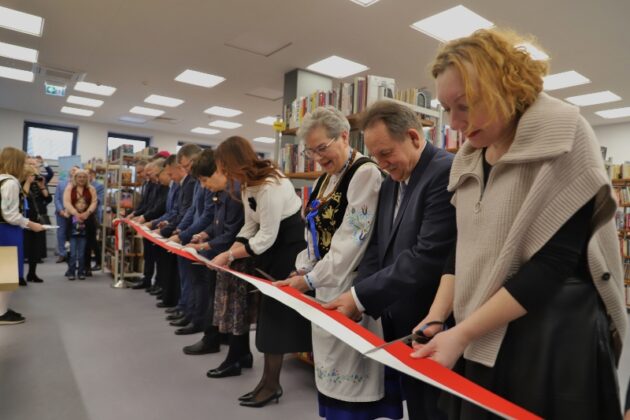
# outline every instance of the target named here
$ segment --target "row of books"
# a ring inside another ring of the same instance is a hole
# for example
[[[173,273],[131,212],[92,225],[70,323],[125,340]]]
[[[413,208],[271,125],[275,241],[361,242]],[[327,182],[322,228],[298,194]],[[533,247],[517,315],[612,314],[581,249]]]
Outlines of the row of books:
[[[618,205],[625,205],[630,203],[630,186],[626,187],[624,187],[614,188],[613,190],[616,201]]]
[[[302,204],[303,214],[308,205],[308,200],[312,191],[312,185],[310,186],[304,186],[300,188],[296,188],[295,190],[297,195],[302,200]]]
[[[616,226],[617,230],[630,230],[630,213],[626,213],[622,210],[624,209],[618,209],[616,213],[615,218]]]
[[[623,259],[629,256],[630,243],[630,239],[623,238],[619,238],[620,248]]]
[[[622,164],[614,164],[610,163],[606,165],[606,170],[607,168],[608,175],[611,180],[620,179],[630,179],[630,162],[625,162]]]

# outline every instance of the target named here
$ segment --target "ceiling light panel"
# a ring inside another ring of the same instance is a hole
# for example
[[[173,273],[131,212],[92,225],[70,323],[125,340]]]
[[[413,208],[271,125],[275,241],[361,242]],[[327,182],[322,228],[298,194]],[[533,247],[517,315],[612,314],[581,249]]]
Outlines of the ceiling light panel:
[[[209,126],[214,127],[228,129],[233,129],[238,128],[242,126],[242,124],[229,121],[220,120],[216,120],[209,123]]]
[[[220,133],[220,130],[213,129],[209,128],[199,127],[197,127],[193,129],[192,128],[191,132],[199,134],[212,135]]]
[[[86,82],[77,82],[74,88],[75,90],[87,93],[104,96],[111,96],[117,89],[114,87],[98,84]]]
[[[140,106],[135,106],[128,112],[141,115],[151,116],[154,117],[161,116],[165,111],[157,109],[144,107]]]
[[[94,110],[89,110],[71,107],[63,106],[60,112],[73,115],[89,117],[93,115],[94,114]]]
[[[32,63],[36,63],[38,59],[38,51],[34,49],[19,46],[2,42],[0,42],[0,56],[8,58]]]
[[[225,80],[223,77],[188,69],[183,72],[174,79],[180,82],[194,85],[209,88],[213,87],[217,85]]]
[[[610,91],[603,91],[599,92],[571,97],[569,97],[565,100],[578,106],[587,106],[600,104],[613,102],[621,100],[622,98]]]
[[[28,71],[9,67],[0,66],[0,77],[21,81],[28,82],[33,82],[34,78],[34,75],[32,71]]]
[[[85,106],[93,107],[97,108],[102,106],[104,102],[101,100],[83,97],[71,95],[67,98],[67,102],[73,104]]]
[[[494,26],[492,22],[484,18],[461,5],[460,5],[416,22],[411,25],[412,28],[421,32],[440,41],[445,42],[470,35],[477,30],[490,28]]]
[[[273,126],[275,122],[277,119],[277,117],[269,116],[261,118],[255,121],[257,122],[257,123],[266,125]]]
[[[521,43],[523,44],[519,44],[515,47],[520,48],[521,48],[528,52],[533,59],[539,61],[544,61],[549,60],[549,56],[547,54],[530,43]]]
[[[547,91],[551,91],[569,87],[581,85],[590,83],[590,80],[576,71],[568,71],[566,72],[558,73],[547,76],[543,78],[544,82],[543,90]]]
[[[380,0],[351,0],[351,1],[364,7],[367,7],[372,5],[379,1]]]
[[[154,94],[147,97],[144,102],[156,105],[164,106],[169,107],[175,107],[179,106],[184,103],[184,100]]]
[[[0,26],[8,29],[36,36],[41,36],[43,32],[44,19],[38,16],[26,13],[0,6]]]
[[[270,137],[257,137],[253,139],[254,142],[267,143],[267,144],[274,143],[275,143],[275,139]]]
[[[626,117],[630,117],[630,107],[621,107],[623,108],[618,108],[606,110],[599,111],[594,113],[596,114],[603,118],[610,119]]]
[[[326,75],[338,79],[342,79],[369,69],[367,66],[360,64],[344,58],[332,55],[332,56],[317,62],[307,67],[308,70]]]
[[[148,120],[143,118],[132,116],[123,116],[119,118],[119,120],[124,122],[138,124],[143,124],[147,122]]]
[[[217,116],[226,117],[234,117],[242,114],[242,111],[234,109],[227,108],[219,106],[213,106],[213,107],[206,109],[204,112],[208,114]]]

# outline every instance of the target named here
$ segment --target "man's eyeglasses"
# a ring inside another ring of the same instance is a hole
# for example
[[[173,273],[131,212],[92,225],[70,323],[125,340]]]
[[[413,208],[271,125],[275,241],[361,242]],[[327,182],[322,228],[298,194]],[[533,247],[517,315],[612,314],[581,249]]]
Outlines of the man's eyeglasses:
[[[338,137],[331,139],[327,144],[323,145],[321,145],[313,149],[309,148],[305,148],[305,149],[302,153],[305,157],[312,158],[316,155],[321,156],[325,153],[332,143],[338,139]]]

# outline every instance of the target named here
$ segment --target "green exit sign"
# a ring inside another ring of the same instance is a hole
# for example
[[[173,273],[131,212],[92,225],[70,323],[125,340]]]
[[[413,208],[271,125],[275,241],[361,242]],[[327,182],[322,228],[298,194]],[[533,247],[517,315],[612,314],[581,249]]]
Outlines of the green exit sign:
[[[45,93],[48,95],[54,96],[58,96],[62,97],[65,96],[66,86],[64,85],[57,85],[46,82],[45,83]]]

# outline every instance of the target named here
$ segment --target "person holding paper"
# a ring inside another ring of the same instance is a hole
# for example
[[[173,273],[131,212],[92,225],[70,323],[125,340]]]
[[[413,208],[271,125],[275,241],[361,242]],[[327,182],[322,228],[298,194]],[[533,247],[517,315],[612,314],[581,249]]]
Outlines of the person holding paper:
[[[415,357],[427,357],[459,373],[482,386],[543,418],[580,419],[622,419],[615,365],[628,324],[623,295],[624,276],[614,218],[616,210],[611,184],[603,165],[598,141],[579,109],[542,92],[548,63],[534,59],[521,45],[527,40],[511,32],[496,29],[476,31],[473,35],[445,44],[431,65],[439,99],[450,118],[450,125],[468,138],[454,160],[449,183],[457,218],[457,243],[435,299],[422,324],[454,314],[456,326],[433,336],[428,344],[416,347]],[[470,403],[444,395],[451,418],[483,419],[495,416]]]
[[[276,279],[285,279],[292,270],[297,254],[305,248],[302,219],[300,213],[302,204],[291,182],[268,160],[260,158],[254,151],[249,141],[241,137],[235,136],[227,139],[218,146],[215,157],[218,169],[227,176],[233,185],[238,181],[241,186],[241,197],[245,215],[244,225],[230,249],[213,258],[213,264],[225,266],[240,258],[255,257],[255,266]],[[265,364],[262,378],[252,391],[240,397],[241,405],[251,407],[261,407],[273,400],[278,401],[283,392],[279,379],[284,353],[311,351],[311,332],[310,323],[296,312],[271,298],[262,296],[258,312],[256,346],[264,354]]]
[[[305,143],[304,156],[317,162],[325,172],[316,180],[305,211],[306,217],[305,236],[308,248],[298,254],[295,265],[296,269],[287,280],[276,282],[276,286],[291,286],[303,292],[313,289],[318,300],[329,302],[349,290],[356,275],[356,269],[367,248],[373,229],[383,175],[375,163],[351,147],[349,143],[350,123],[340,111],[332,107],[320,107],[305,117],[297,133],[298,140]],[[367,358],[318,326],[312,324],[312,343],[320,416],[329,419],[346,419],[403,418],[402,405],[399,392],[385,382],[385,368],[377,362]],[[359,323],[377,335],[382,336],[381,322],[365,315]]]
[[[46,205],[52,201],[52,197],[48,193],[43,178],[38,174],[36,166],[28,164],[25,167],[26,177],[22,188],[27,200],[28,208],[26,214],[29,220],[45,225],[50,222],[46,213]],[[29,230],[24,230],[24,244],[25,256],[28,260],[28,272],[25,279],[29,282],[41,283],[44,280],[37,276],[37,266],[41,258],[46,257],[42,252],[42,247],[45,241],[45,232],[36,232]]]
[[[24,216],[24,200],[20,180],[24,178],[25,172],[25,162],[26,156],[24,152],[12,147],[7,147],[0,151],[0,247],[15,247],[17,251],[18,277],[23,279],[24,264],[23,235],[23,229],[28,229],[38,233],[44,231],[44,227],[40,224],[30,220]],[[6,290],[0,290],[0,325],[6,325],[22,323],[26,320],[21,314],[11,310],[8,306],[12,291]]]

